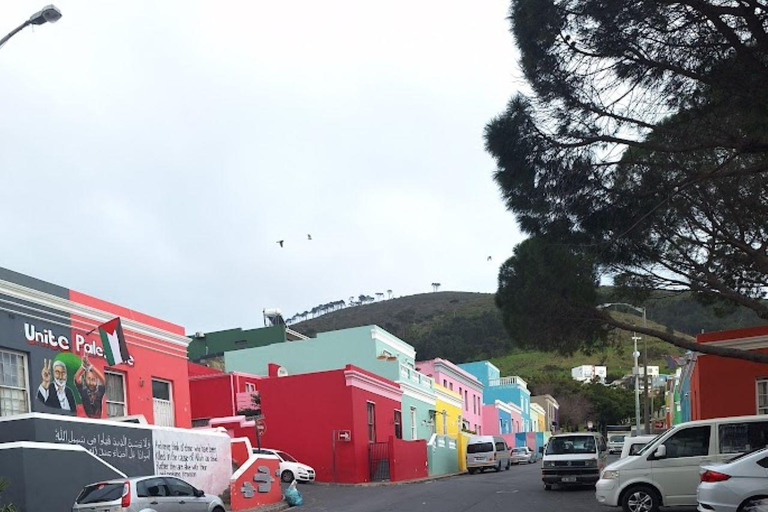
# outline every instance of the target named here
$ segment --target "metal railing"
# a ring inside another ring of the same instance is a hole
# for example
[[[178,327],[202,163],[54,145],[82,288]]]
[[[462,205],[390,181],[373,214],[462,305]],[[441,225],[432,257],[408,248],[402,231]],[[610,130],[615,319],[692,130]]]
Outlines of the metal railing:
[[[521,378],[517,376],[510,376],[497,379],[489,379],[489,387],[514,386],[518,385],[522,387],[527,389],[527,382]]]
[[[419,372],[407,365],[400,363],[400,381],[406,381],[425,388],[432,389],[434,385],[434,379]]]

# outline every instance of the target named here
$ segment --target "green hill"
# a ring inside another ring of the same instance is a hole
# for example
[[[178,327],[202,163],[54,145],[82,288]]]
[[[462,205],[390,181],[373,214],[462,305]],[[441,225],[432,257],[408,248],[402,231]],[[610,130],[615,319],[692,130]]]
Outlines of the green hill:
[[[570,376],[570,368],[583,364],[602,364],[608,367],[609,376],[616,377],[632,372],[632,332],[613,331],[614,348],[590,354],[562,355],[518,348],[503,327],[500,314],[495,306],[493,294],[461,292],[436,292],[409,296],[341,309],[291,326],[294,330],[313,336],[317,333],[358,326],[376,324],[416,347],[419,360],[442,356],[458,363],[485,359],[489,359],[501,369],[503,375],[519,375],[526,379],[537,381],[543,377]],[[660,295],[646,301],[649,325],[691,336],[702,329],[715,330],[761,324],[760,320],[749,312],[742,311],[725,318],[718,317],[712,309],[699,305],[688,294]],[[666,367],[664,355],[678,355],[682,351],[656,338],[648,338],[647,345],[649,364]],[[638,316],[614,312],[640,324],[641,320]]]

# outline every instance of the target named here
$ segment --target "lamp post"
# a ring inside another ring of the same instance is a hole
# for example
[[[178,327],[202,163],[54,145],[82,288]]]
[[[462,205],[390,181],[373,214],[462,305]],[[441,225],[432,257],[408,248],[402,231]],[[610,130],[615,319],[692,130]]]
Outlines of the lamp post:
[[[638,359],[640,354],[637,349],[637,340],[642,339],[633,332],[634,350],[632,354],[634,363],[633,369],[634,383],[635,413],[635,429],[636,435],[639,435],[641,426],[640,415],[640,403],[639,380],[639,376]]]
[[[645,421],[644,430],[644,434],[650,434],[650,414],[648,398],[648,386],[647,347],[647,343],[645,337],[643,337],[643,366],[644,370],[643,375],[643,408]],[[599,309],[604,309],[615,306],[623,306],[634,310],[643,314],[643,327],[647,329],[647,313],[646,308],[640,307],[627,303],[606,303],[598,306]],[[633,354],[637,353],[636,339],[635,342],[635,350]],[[636,405],[636,416],[638,413],[639,405]],[[635,366],[637,369],[637,358],[635,358]],[[635,381],[637,386],[637,374],[635,374]],[[638,435],[639,433],[639,421],[637,421],[638,425]]]
[[[9,39],[28,26],[33,25],[41,25],[45,23],[56,23],[62,16],[61,11],[53,5],[48,5],[33,15],[27,20],[0,40],[0,47],[2,47]]]

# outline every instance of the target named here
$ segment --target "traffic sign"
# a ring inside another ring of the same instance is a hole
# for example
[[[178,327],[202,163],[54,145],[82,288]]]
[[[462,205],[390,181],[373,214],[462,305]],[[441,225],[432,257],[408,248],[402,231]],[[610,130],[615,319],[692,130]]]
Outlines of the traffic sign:
[[[263,418],[259,418],[261,419],[256,420],[256,426],[258,430],[259,436],[263,436],[265,434],[267,427],[265,420]]]
[[[347,430],[341,430],[339,431],[338,432],[338,440],[347,442],[351,441],[351,431]]]

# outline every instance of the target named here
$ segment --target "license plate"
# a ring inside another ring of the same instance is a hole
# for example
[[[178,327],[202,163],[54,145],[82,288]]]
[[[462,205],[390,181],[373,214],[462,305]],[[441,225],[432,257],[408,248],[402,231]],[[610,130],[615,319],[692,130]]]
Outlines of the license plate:
[[[562,477],[561,480],[563,482],[570,483],[574,483],[577,481],[576,477]]]
[[[477,462],[479,461],[483,461],[486,459],[483,457],[475,457],[475,459],[473,459]]]

